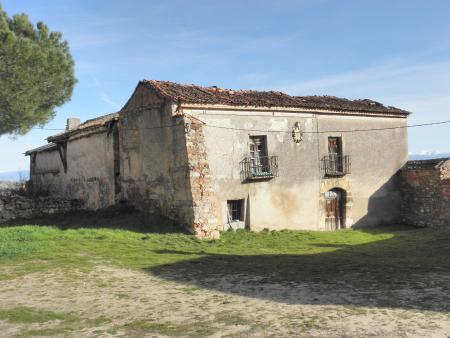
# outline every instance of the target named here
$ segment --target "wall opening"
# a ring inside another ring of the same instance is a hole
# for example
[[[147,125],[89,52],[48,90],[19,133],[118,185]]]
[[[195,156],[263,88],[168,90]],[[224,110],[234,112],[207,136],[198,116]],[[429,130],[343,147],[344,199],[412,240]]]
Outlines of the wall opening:
[[[120,153],[119,136],[119,132],[117,124],[115,124],[113,128],[113,156],[114,178],[114,191],[116,197],[121,191],[120,178]]]
[[[343,189],[335,188],[325,192],[325,225],[327,230],[333,230],[344,229],[346,226],[346,193]]]
[[[240,222],[244,221],[244,209],[243,211],[244,206],[244,202],[243,198],[238,200],[229,200],[227,201],[228,211],[228,221],[231,222]]]

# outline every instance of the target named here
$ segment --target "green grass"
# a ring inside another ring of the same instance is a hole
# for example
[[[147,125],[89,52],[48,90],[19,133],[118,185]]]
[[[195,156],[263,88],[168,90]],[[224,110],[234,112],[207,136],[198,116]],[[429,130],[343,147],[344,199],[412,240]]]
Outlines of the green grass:
[[[128,333],[132,333],[134,337],[135,336],[140,336],[146,334],[149,332],[171,337],[204,337],[209,336],[217,332],[217,329],[212,327],[210,322],[198,322],[194,325],[191,323],[181,324],[177,324],[169,322],[155,322],[139,320],[133,322],[127,323],[124,327]]]
[[[425,276],[450,270],[450,230],[418,229],[399,227],[389,227],[367,230],[346,230],[334,232],[296,231],[265,231],[258,233],[244,231],[224,232],[218,241],[201,241],[192,236],[181,234],[144,234],[128,230],[112,229],[61,229],[49,226],[13,226],[0,228],[0,279],[6,280],[37,271],[61,269],[69,276],[74,269],[87,271],[98,264],[145,270],[162,277],[161,281],[188,282],[180,290],[192,298],[206,288],[220,289],[220,283],[210,283],[225,276],[250,276],[253,289],[273,281],[284,283],[297,282],[311,282],[330,283],[330,288],[340,287],[335,282],[357,289],[373,289],[380,294],[388,294],[400,284],[415,280],[418,274]],[[23,326],[21,336],[43,336],[60,335],[84,327],[96,327],[110,319],[100,318],[94,319],[78,318],[72,313],[56,313],[24,307],[0,309],[0,319]],[[249,326],[249,331],[256,326],[244,318],[225,312],[213,320],[206,319],[202,324],[162,322],[137,320],[115,328],[137,336],[150,332],[170,336],[186,335],[191,336],[208,336],[220,330],[217,324]],[[314,329],[321,325],[321,318],[293,319],[302,330]],[[434,309],[432,302],[428,304],[425,298],[418,298],[413,305],[423,309]],[[389,307],[398,307],[398,299],[388,297],[377,305]],[[227,297],[213,296],[222,304],[230,303]],[[125,293],[116,293],[117,298],[125,300],[130,297]],[[40,328],[33,327],[34,323],[48,323]],[[360,310],[347,307],[345,311],[352,313]],[[423,286],[419,286],[418,295],[423,294]],[[108,287],[108,282],[103,281],[101,286]],[[245,291],[252,297],[252,291]]]
[[[252,323],[238,314],[230,312],[223,312],[215,315],[214,319],[208,320],[198,320],[194,323],[190,322],[183,323],[161,322],[156,322],[148,320],[140,320],[127,323],[122,328],[126,330],[126,331],[135,335],[141,335],[150,332],[172,337],[202,337],[209,336],[220,331],[221,325],[229,326],[242,325],[246,325],[250,326]]]
[[[91,318],[80,318],[71,313],[59,313],[26,307],[20,307],[0,309],[0,320],[5,320],[11,323],[15,323],[21,325],[23,328],[22,332],[17,336],[22,337],[51,336],[57,335],[62,336],[66,336],[67,332],[85,327],[89,327],[101,325],[110,322],[110,320],[103,317]],[[50,325],[50,327],[46,327],[27,329],[33,324]]]
[[[0,309],[0,320],[6,320],[10,322],[17,323],[44,323],[50,321],[58,320],[60,321],[67,320],[72,318],[69,314],[63,313],[56,313],[48,311],[36,310],[31,308],[23,307],[17,307],[10,309]]]
[[[224,268],[231,272],[239,272],[239,267],[265,273],[277,268],[285,268],[287,274],[291,266],[301,264],[313,272],[322,270],[339,268],[343,269],[377,267],[403,268],[407,267],[428,268],[433,267],[448,268],[450,253],[449,244],[450,231],[388,227],[368,231],[358,230],[347,230],[335,232],[295,231],[265,231],[258,233],[242,231],[223,233],[220,239],[215,241],[201,241],[192,236],[181,234],[144,234],[132,231],[104,229],[77,229],[61,230],[55,227],[41,226],[18,226],[12,227],[0,228],[0,268],[6,268],[0,278],[6,279],[35,271],[58,268],[65,269],[87,269],[100,262],[130,268],[157,269],[164,266],[177,265],[189,268],[190,264],[196,264],[197,269],[210,268],[215,269]]]

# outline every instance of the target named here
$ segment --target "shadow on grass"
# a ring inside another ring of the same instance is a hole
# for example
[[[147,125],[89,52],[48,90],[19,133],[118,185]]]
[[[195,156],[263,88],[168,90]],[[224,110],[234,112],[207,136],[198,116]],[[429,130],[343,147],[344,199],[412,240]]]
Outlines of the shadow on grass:
[[[438,311],[443,312],[450,310],[450,232],[446,230],[440,231],[425,229],[412,229],[390,232],[391,238],[360,245],[343,245],[317,244],[326,248],[327,252],[312,254],[227,255],[210,253],[167,250],[156,251],[161,254],[198,255],[202,257],[147,269],[151,273],[171,281],[193,284],[203,288],[249,297],[263,299],[291,304],[309,304],[383,307]],[[380,233],[380,229],[368,231]]]
[[[27,225],[54,226],[62,230],[86,228],[96,229],[100,228],[128,230],[141,233],[186,233],[185,229],[181,228],[179,225],[163,216],[141,212],[131,207],[112,207],[105,209],[93,211],[83,210],[62,214],[56,214],[30,219],[15,219],[5,223],[0,224],[0,227]]]

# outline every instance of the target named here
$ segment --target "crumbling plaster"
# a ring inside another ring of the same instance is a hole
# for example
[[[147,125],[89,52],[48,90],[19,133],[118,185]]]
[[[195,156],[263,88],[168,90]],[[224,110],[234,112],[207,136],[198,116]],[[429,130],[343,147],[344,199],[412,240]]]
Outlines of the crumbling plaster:
[[[67,144],[66,158],[67,164],[67,171],[65,172],[59,152],[55,150],[37,153],[35,162],[32,173],[33,189],[35,193],[50,193],[55,196],[59,196],[63,198],[74,198],[83,201],[85,209],[98,209],[107,207],[115,203],[114,188],[113,153],[113,144],[112,135],[104,131],[99,133],[94,133],[73,139],[68,139]]]
[[[281,113],[264,111],[251,113],[201,109],[183,109],[184,113],[192,115],[204,122],[207,152],[214,182],[214,188],[217,200],[216,218],[223,224],[227,224],[227,200],[245,199],[245,217],[247,225],[251,230],[272,229],[300,229],[325,230],[323,196],[326,191],[335,188],[341,188],[345,190],[348,199],[346,203],[346,225],[370,226],[395,222],[399,216],[398,210],[400,201],[395,174],[407,160],[407,134],[405,128],[363,132],[346,133],[342,130],[388,128],[405,126],[407,119],[381,117],[331,116],[297,112]],[[267,135],[268,156],[275,155],[279,157],[279,176],[269,180],[241,183],[239,163],[243,158],[249,155],[249,139],[250,135]],[[340,179],[324,178],[320,171],[320,159],[328,153],[328,136],[339,136],[343,138],[344,154],[351,155],[352,173]],[[299,143],[293,142],[290,131],[298,121],[303,134],[303,140]],[[250,129],[262,131],[249,131],[240,129]],[[286,133],[276,132],[285,129]]]

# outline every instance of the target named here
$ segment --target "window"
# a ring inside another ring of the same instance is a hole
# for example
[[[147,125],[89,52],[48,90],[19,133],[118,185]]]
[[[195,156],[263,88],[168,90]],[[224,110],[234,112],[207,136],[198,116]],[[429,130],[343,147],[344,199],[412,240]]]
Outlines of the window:
[[[241,175],[241,181],[243,182],[253,180],[266,180],[278,176],[278,156],[268,156],[267,137],[264,135],[260,136],[249,136],[249,156],[245,157],[240,163]]]
[[[230,221],[243,221],[243,210],[244,200],[242,199],[240,200],[229,200],[227,201],[228,209],[228,217]]]
[[[267,140],[266,136],[250,136],[250,155],[251,171],[255,174],[265,174],[270,173],[270,168],[268,159],[267,148]]]
[[[328,160],[328,165],[329,173],[336,175],[337,174],[341,174],[345,171],[343,169],[342,146],[342,141],[341,137],[328,137],[328,151],[329,155]]]
[[[328,140],[328,151],[330,156],[341,156],[342,154],[342,141],[341,137],[329,137]]]
[[[250,136],[250,156],[252,159],[256,159],[264,157],[267,157],[267,140],[266,136]]]

